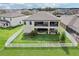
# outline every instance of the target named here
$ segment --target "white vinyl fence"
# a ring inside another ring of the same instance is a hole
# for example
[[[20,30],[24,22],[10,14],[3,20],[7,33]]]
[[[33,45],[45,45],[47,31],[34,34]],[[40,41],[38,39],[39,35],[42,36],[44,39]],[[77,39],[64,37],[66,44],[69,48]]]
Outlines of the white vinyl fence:
[[[75,39],[74,39],[72,35],[70,35],[66,30],[65,32],[66,36],[69,38],[72,43],[73,46],[77,46],[78,44]]]
[[[11,44],[12,41],[23,31],[23,28],[20,29],[20,30],[15,33],[6,41],[5,46],[6,47]]]
[[[37,43],[29,43],[31,44],[27,43],[29,44],[11,44],[6,47],[15,47],[13,48],[18,47],[77,47],[74,45],[71,44],[73,43],[39,43],[41,44]]]
[[[20,29],[20,30],[10,37],[7,41],[5,45],[5,47],[77,47],[77,43],[73,37],[66,31],[65,32],[66,36],[70,39],[71,43],[51,43],[47,42],[37,43],[25,43],[27,44],[21,43],[23,44],[19,43],[14,43],[16,44],[12,43],[11,43],[22,31],[22,29]]]

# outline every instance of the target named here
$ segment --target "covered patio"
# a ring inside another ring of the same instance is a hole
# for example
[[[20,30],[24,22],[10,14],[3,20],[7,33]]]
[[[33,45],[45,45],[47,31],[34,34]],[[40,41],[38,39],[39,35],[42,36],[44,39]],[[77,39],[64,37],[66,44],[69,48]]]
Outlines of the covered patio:
[[[51,28],[35,28],[35,32],[36,30],[38,34],[57,34],[58,33],[57,29]]]

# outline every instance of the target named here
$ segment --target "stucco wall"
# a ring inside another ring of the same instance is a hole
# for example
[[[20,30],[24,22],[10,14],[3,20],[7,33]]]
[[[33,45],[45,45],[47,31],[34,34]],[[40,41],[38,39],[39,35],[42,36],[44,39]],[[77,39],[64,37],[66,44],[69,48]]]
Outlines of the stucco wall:
[[[21,21],[27,18],[27,16],[21,16],[23,17],[19,17],[11,18],[13,19],[9,22],[11,22],[11,26],[15,26],[18,25],[23,24],[23,21]]]
[[[29,16],[22,16],[18,17],[11,17],[13,18],[9,17],[5,17],[5,21],[6,20],[8,20],[10,23],[9,27],[10,26],[15,26],[23,24],[23,20],[27,19]],[[0,26],[2,26],[1,23]],[[0,17],[2,18],[4,17]],[[4,20],[4,19],[3,19],[3,20]]]
[[[48,27],[42,26],[34,26],[34,21],[32,21],[32,25],[30,25],[30,21],[26,21],[26,24],[24,28],[24,33],[29,33],[35,29],[33,28],[45,28],[50,29],[51,28],[58,29],[58,27],[54,27],[46,26]]]
[[[0,23],[0,27],[4,26],[2,25],[4,24]]]
[[[34,31],[34,21],[31,21],[32,23],[32,25],[30,25],[30,21],[27,21],[26,20],[26,24],[24,28],[24,33],[30,33],[33,29]]]

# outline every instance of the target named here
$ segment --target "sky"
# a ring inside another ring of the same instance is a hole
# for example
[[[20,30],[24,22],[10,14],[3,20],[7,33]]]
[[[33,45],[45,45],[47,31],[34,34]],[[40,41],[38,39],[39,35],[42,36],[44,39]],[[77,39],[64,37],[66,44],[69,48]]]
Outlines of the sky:
[[[19,9],[28,8],[26,9],[33,8],[43,8],[47,7],[58,8],[79,8],[79,3],[0,3],[0,9]]]

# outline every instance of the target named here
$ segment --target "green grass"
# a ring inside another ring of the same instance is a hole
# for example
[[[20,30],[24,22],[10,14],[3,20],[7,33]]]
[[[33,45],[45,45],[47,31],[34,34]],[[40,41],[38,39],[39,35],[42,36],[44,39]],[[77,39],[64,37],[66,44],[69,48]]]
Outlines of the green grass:
[[[46,42],[50,43],[54,42],[52,43],[56,42],[60,42],[59,41],[60,34],[49,34],[51,35],[47,34],[39,34],[35,36],[32,38],[30,38],[30,37],[26,35],[24,36],[22,32],[13,42],[13,44],[18,43],[16,44],[21,43],[27,43],[25,44],[32,43],[46,43]],[[65,30],[61,27],[60,26],[59,30],[61,33],[62,34]],[[66,42],[67,43],[71,43],[71,41],[66,37],[65,43]]]
[[[34,36],[36,37],[30,38],[28,36],[24,36],[22,32],[12,43],[14,44],[17,43],[17,44],[20,43],[26,43],[24,44],[33,43],[47,43],[45,42],[51,43],[55,43],[59,42],[59,36],[61,35],[57,34],[50,35],[48,34],[41,34]],[[67,43],[71,43],[71,41],[67,38],[65,42]]]
[[[4,56],[2,55],[7,56],[68,56],[66,55],[70,56],[69,55],[75,56],[79,56],[79,51],[78,53],[79,49],[79,48],[4,48],[4,49],[0,51],[0,55]]]
[[[59,36],[58,38],[59,35],[46,35],[48,34],[44,35],[46,34],[42,35],[36,35],[35,37],[31,38],[27,36],[24,36],[22,32],[13,42],[14,43],[32,43],[45,42],[51,42],[55,41],[54,42],[59,40],[55,40],[55,38],[59,39]]]
[[[79,44],[78,47],[73,47],[75,48],[71,47],[73,48],[66,48],[68,47],[64,48],[2,48],[0,46],[0,56],[79,56]],[[4,47],[4,44],[7,39],[5,38],[9,38],[7,37],[12,36],[10,35],[17,31],[20,27],[15,28],[10,30],[5,29],[4,31],[4,29],[0,29],[0,45],[3,47]],[[1,38],[2,38],[2,39],[1,40]]]
[[[21,28],[21,26],[13,28],[0,28],[0,48],[3,47],[3,46],[7,40],[10,36]]]

